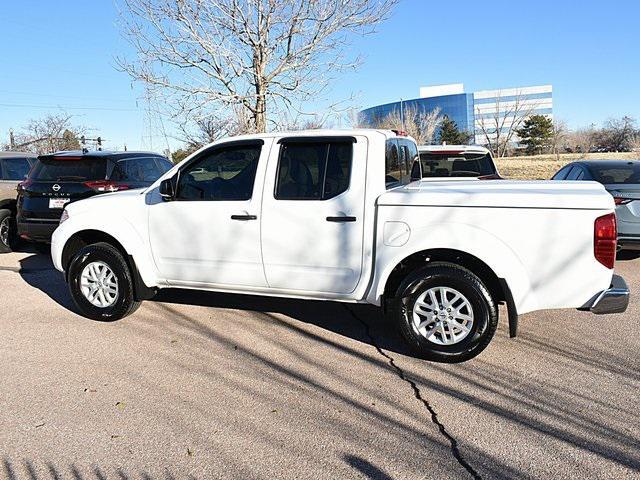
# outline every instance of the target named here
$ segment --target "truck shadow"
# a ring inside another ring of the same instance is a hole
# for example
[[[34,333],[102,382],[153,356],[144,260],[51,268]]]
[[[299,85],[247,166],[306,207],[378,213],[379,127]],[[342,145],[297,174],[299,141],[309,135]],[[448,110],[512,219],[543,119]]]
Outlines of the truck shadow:
[[[406,355],[412,355],[411,351],[405,347],[401,338],[390,322],[386,321],[379,309],[370,305],[342,304],[336,302],[303,300],[281,298],[175,289],[167,289],[159,292],[149,303],[171,304],[196,306],[274,314],[280,314],[305,323],[314,325],[337,334],[368,344],[372,344],[372,340],[363,326],[364,322],[382,338],[376,340],[379,347]],[[51,260],[44,255],[32,255],[20,260],[20,274],[26,283],[44,293],[65,309],[78,313],[62,274],[54,269]]]
[[[200,292],[189,290],[172,289],[159,292],[152,301],[167,304],[177,304],[256,312],[263,314],[280,314],[298,321],[318,327],[348,338],[372,345],[374,341],[369,334],[369,329],[376,331],[375,343],[380,348],[405,355],[414,356],[411,350],[407,348],[392,322],[382,314],[381,310],[374,306],[357,304],[342,304],[337,302],[304,300],[220,293]]]

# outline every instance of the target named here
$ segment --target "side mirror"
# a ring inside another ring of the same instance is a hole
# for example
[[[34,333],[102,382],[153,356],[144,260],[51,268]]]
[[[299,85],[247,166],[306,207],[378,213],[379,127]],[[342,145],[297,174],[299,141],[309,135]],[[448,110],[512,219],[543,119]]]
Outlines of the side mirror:
[[[173,182],[173,178],[169,178],[164,180],[160,182],[159,191],[160,195],[164,201],[172,201],[175,197],[175,191]]]

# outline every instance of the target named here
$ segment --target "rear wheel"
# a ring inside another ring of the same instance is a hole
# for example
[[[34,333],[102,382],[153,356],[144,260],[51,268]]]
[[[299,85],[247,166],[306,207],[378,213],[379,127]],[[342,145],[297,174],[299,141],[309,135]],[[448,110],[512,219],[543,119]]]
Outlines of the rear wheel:
[[[414,351],[423,358],[436,361],[454,363],[465,361],[475,357],[487,347],[497,329],[498,315],[496,305],[484,283],[474,274],[465,268],[450,263],[435,263],[410,274],[397,290],[394,314],[402,334]]]
[[[0,209],[0,253],[8,253],[12,251],[12,247],[16,244],[16,227],[15,218],[11,210],[5,209]]]
[[[69,289],[75,304],[83,315],[94,320],[107,321],[114,321],[127,316],[135,311],[139,307],[141,302],[135,301],[133,281],[130,269],[121,253],[114,247],[107,243],[97,243],[82,248],[73,258],[68,268]]]

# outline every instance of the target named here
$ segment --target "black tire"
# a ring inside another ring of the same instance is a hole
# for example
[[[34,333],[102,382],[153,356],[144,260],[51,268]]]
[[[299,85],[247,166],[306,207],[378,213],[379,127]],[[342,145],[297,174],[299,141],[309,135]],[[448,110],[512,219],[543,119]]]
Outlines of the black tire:
[[[102,321],[115,321],[130,315],[140,306],[141,302],[135,300],[134,291],[134,286],[131,271],[125,259],[118,249],[107,243],[96,243],[82,248],[71,260],[68,270],[69,289],[74,302],[81,314],[91,319]],[[80,278],[85,267],[89,264],[97,261],[102,262],[108,266],[117,278],[118,288],[117,298],[111,306],[103,308],[93,305],[81,291]]]
[[[462,267],[448,263],[434,263],[410,274],[401,284],[397,290],[392,312],[405,339],[418,356],[427,360],[450,363],[459,363],[475,357],[487,347],[495,333],[498,321],[498,311],[495,302],[483,282],[472,272]],[[458,342],[450,345],[440,345],[429,340],[419,333],[413,322],[413,307],[421,294],[434,287],[446,287],[455,289],[466,297],[473,310],[473,323],[467,336]]]
[[[8,209],[0,209],[0,253],[8,253],[12,252],[15,245],[17,237],[15,217],[12,211]]]

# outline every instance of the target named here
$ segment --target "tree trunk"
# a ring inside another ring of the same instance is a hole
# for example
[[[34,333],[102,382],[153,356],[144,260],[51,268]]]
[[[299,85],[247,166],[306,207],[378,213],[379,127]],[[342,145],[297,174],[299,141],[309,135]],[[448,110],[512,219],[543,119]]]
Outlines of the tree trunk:
[[[254,124],[255,129],[257,133],[262,133],[266,132],[267,117],[266,112],[266,96],[264,87],[260,83],[256,83],[256,99],[255,103]]]

